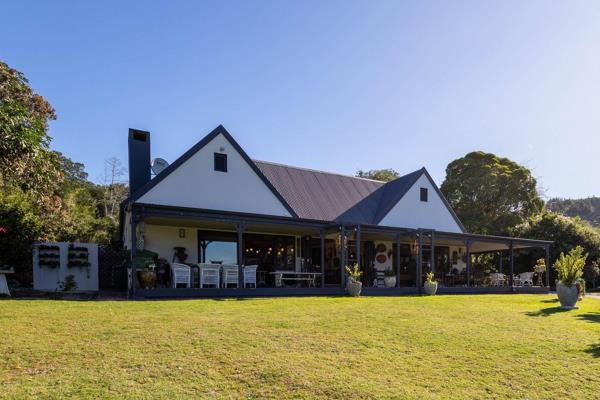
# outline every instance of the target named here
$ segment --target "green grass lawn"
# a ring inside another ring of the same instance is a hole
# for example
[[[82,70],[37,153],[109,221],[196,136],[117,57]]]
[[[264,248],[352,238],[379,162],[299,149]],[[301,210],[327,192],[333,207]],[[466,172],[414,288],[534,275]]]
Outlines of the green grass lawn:
[[[91,398],[410,398],[426,399],[467,398],[598,398],[600,394],[600,300],[587,298],[576,311],[561,312],[552,296],[531,295],[432,296],[431,297],[347,298],[298,298],[125,302],[104,302],[0,300],[0,398]]]

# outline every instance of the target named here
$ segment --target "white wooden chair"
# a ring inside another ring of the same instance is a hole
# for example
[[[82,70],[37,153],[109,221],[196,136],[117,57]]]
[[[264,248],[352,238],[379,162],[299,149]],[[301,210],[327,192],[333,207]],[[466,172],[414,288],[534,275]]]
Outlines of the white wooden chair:
[[[516,279],[515,280],[517,286],[533,286],[533,278],[534,272],[524,272],[522,273],[517,275]]]
[[[221,265],[222,271],[222,287],[227,288],[231,285],[235,285],[236,288],[239,288],[239,267],[236,265]]]
[[[506,281],[506,278],[504,274],[500,273],[492,273],[490,274],[491,286],[504,286]]]
[[[220,288],[220,273],[221,265],[215,264],[199,264],[200,274],[200,288],[204,288],[206,286],[213,286],[216,288]]]
[[[185,285],[185,288],[191,288],[191,270],[190,266],[184,264],[176,263],[171,263],[171,275],[172,287],[176,288],[180,285]]]
[[[256,280],[257,273],[257,269],[258,265],[250,265],[248,266],[244,266],[243,269],[244,284],[243,286],[245,289],[247,285],[251,284],[255,289],[257,286],[257,278]]]

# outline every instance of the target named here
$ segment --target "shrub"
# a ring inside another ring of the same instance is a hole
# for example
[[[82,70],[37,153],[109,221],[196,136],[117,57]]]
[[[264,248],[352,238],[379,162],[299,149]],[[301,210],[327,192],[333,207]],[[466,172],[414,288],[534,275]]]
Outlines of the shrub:
[[[579,282],[583,275],[583,270],[588,255],[584,254],[584,250],[581,246],[577,246],[566,255],[562,251],[554,266],[557,273],[558,282],[570,287]]]
[[[358,282],[359,281],[362,274],[362,273],[359,269],[357,264],[355,264],[352,268],[348,266],[345,267],[346,271],[349,275],[349,279],[354,282]]]
[[[436,283],[435,279],[434,278],[434,274],[432,272],[428,272],[426,275],[426,282],[429,283]]]
[[[384,271],[384,276],[387,277],[395,277],[396,275],[395,271],[391,269],[389,269]]]

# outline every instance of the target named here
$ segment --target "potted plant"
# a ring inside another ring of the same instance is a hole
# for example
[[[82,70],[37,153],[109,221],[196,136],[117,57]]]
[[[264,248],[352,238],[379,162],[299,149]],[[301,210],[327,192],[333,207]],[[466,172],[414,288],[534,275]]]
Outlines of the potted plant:
[[[425,293],[429,295],[435,295],[437,291],[438,285],[437,281],[434,280],[434,274],[430,272],[426,274],[426,280],[423,286]]]
[[[562,252],[554,265],[557,275],[557,280],[556,285],[558,298],[563,309],[574,309],[582,291],[581,279],[583,274],[583,270],[587,258],[587,254],[583,254],[584,250],[581,246],[577,246],[566,255]]]
[[[396,286],[396,276],[395,272],[391,269],[389,269],[384,271],[384,283],[386,288],[391,288]]]
[[[362,283],[360,280],[362,273],[358,268],[356,264],[351,268],[348,266],[345,267],[348,275],[347,286],[347,290],[350,296],[355,297],[359,297],[362,289]]]
[[[146,289],[154,288],[156,284],[157,277],[155,269],[155,264],[149,264],[142,269],[138,270],[138,279],[142,287]]]
[[[535,266],[534,267],[534,272],[536,273],[537,277],[537,285],[540,286],[544,286],[543,283],[543,273],[546,272],[546,264],[544,258],[539,258],[541,259],[538,259]]]

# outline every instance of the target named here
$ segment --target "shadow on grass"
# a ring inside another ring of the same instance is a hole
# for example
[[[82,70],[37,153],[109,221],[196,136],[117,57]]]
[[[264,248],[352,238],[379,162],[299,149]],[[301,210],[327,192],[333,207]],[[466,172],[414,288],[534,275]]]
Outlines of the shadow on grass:
[[[557,303],[559,300],[555,298],[556,299],[551,299],[543,300],[540,302],[545,303]]]
[[[591,355],[595,358],[600,358],[600,344],[596,344],[594,345],[590,345],[588,349],[584,350],[587,353]]]
[[[577,316],[578,319],[590,322],[600,323],[600,312],[595,312],[597,313],[590,313],[582,314]]]
[[[548,307],[550,308],[546,308],[536,311],[527,312],[526,315],[534,317],[538,317],[541,316],[545,317],[553,315],[558,313],[562,313],[572,311],[567,309],[563,309],[559,307]]]

